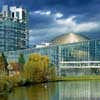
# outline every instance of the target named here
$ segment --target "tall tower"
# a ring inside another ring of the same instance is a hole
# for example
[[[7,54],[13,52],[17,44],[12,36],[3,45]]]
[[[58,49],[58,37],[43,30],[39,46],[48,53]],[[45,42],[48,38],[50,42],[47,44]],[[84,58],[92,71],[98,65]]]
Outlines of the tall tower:
[[[22,49],[26,49],[28,46],[29,37],[28,26],[28,20],[27,20],[28,18],[27,11],[21,7],[18,8],[15,6],[9,8],[8,6],[3,6],[2,11],[2,18],[0,20],[0,51],[12,51]]]

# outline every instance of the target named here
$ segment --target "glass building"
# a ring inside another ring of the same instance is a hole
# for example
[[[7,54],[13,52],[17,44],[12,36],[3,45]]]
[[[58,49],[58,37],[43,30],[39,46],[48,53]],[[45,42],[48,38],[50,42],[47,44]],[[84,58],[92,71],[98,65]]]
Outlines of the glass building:
[[[0,14],[0,49],[1,53],[3,51],[14,51],[20,49],[24,49],[28,47],[29,34],[28,31],[28,25],[27,14],[26,10],[20,7],[21,8],[17,8],[14,6],[15,7],[11,7],[9,8],[6,4],[4,7],[3,5],[2,12]]]
[[[76,75],[91,74],[93,71],[93,73],[97,73],[99,72],[100,64],[100,40],[86,40],[88,39],[83,36],[74,34],[73,33],[73,37],[74,35],[75,37],[72,43],[72,39],[70,44],[70,41],[66,43],[57,44],[53,44],[54,42],[52,44],[52,45],[46,47],[36,48],[32,48],[21,50],[5,52],[5,53],[8,58],[8,60],[9,62],[14,60],[17,61],[18,59],[19,54],[23,53],[25,56],[26,60],[27,60],[29,55],[32,53],[38,53],[43,55],[47,55],[50,59],[53,65],[54,64],[56,67],[57,71],[59,75],[64,75],[62,76],[69,75],[74,75],[78,74]],[[78,38],[80,38],[82,37],[85,39],[83,40]],[[69,38],[67,39],[72,38],[72,36],[71,34],[71,37],[68,36]],[[66,34],[66,36],[67,38],[67,35],[70,35],[68,34]],[[78,42],[76,41],[79,40]],[[83,41],[80,41],[81,40]]]

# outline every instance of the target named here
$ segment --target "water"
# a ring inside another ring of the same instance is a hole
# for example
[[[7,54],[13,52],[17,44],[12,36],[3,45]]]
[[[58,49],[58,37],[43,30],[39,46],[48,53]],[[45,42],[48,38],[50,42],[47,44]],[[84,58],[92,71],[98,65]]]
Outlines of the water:
[[[32,86],[26,87],[19,87],[14,89],[13,92],[8,95],[2,96],[0,96],[0,100],[100,100],[100,81],[69,81],[67,82],[62,82],[52,83],[44,84],[40,85],[40,84]]]

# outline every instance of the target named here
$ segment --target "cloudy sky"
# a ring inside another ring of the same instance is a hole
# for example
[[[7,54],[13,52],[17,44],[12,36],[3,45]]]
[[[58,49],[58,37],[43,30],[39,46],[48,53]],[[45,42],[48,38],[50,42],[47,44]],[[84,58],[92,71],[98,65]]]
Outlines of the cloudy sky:
[[[92,38],[95,39],[97,38],[98,40],[100,37],[100,0],[14,0],[0,0],[0,9],[4,3],[5,4],[21,6],[28,9],[29,15],[29,21],[30,39],[30,43],[31,45],[37,43],[47,41],[49,41],[55,37],[62,34],[73,32],[79,34],[83,34]]]

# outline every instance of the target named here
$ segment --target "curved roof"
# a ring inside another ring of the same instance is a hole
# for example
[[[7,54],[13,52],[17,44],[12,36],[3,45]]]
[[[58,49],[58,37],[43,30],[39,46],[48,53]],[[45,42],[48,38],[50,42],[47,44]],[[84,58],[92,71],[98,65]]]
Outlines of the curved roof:
[[[51,41],[53,45],[54,44],[65,44],[79,42],[89,40],[89,38],[83,35],[72,33],[68,33],[70,34],[65,34],[57,37],[55,38]]]

